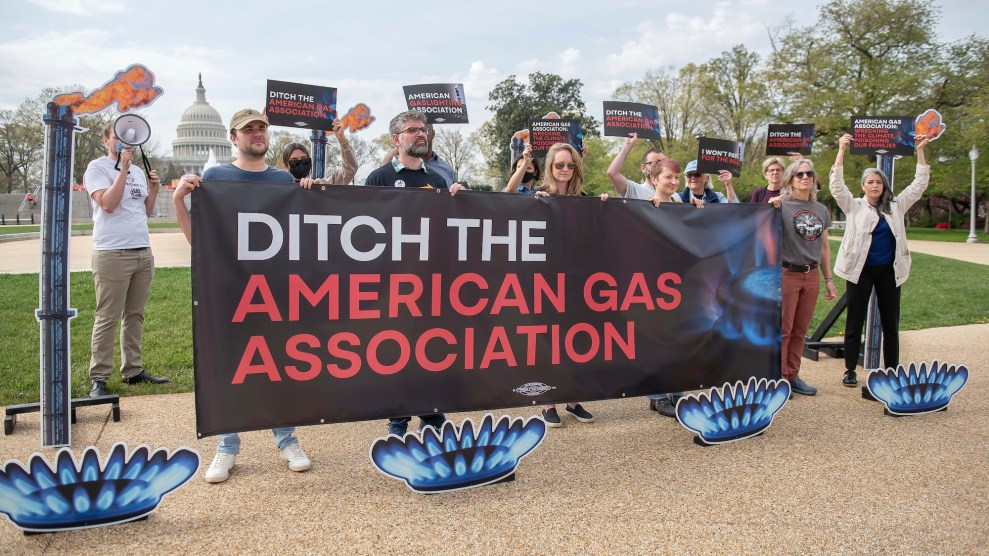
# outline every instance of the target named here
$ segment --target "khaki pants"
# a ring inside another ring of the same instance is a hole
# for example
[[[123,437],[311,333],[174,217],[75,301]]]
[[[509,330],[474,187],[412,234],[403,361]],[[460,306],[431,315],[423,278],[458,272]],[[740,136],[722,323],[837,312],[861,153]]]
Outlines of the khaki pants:
[[[144,321],[144,312],[154,274],[154,258],[150,248],[142,249],[104,250],[93,251],[92,259],[93,276],[95,287],[96,305],[91,345],[90,379],[106,381],[110,378],[113,368],[114,335],[118,320],[122,320],[120,333],[121,353],[121,373],[123,377],[130,378],[140,373],[143,367],[141,349]]]

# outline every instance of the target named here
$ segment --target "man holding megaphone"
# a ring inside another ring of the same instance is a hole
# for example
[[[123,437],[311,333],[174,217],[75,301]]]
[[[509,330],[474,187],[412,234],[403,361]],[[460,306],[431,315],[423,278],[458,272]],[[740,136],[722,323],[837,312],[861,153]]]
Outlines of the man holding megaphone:
[[[160,187],[160,180],[155,172],[149,170],[147,178],[140,168],[132,165],[134,154],[131,145],[143,144],[150,136],[150,129],[142,118],[126,115],[104,128],[102,138],[107,154],[89,163],[83,181],[91,200],[94,221],[92,266],[96,300],[91,346],[90,376],[92,381],[91,397],[107,395],[107,382],[112,375],[114,339],[117,323],[121,320],[121,373],[125,384],[153,383],[158,384],[168,382],[167,378],[152,376],[144,369],[141,350],[145,308],[154,274],[154,258],[150,248],[148,216],[152,214]]]

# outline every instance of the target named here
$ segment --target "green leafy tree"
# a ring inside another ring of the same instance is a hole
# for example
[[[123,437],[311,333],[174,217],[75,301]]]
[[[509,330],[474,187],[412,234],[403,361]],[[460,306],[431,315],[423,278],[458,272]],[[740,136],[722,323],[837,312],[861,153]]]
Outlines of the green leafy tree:
[[[514,74],[496,85],[489,95],[490,104],[487,108],[495,114],[490,125],[482,128],[485,141],[496,155],[494,161],[488,160],[488,169],[500,184],[506,183],[509,175],[511,137],[516,132],[529,126],[530,119],[542,117],[549,112],[557,112],[562,118],[580,120],[585,138],[599,134],[599,122],[594,118],[586,114],[586,107],[581,95],[582,82],[578,79],[565,80],[560,76],[549,73],[536,72],[529,75],[527,82],[519,82]]]

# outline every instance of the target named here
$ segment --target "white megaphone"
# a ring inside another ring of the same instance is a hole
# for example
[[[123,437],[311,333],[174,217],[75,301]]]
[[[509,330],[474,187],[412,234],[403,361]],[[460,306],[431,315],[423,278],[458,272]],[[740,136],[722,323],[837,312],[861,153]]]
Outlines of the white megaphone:
[[[117,161],[115,169],[119,170],[120,159],[120,154],[125,145],[132,147],[143,145],[151,138],[151,131],[150,126],[144,118],[134,114],[127,114],[118,117],[113,126],[114,132],[118,140],[116,145]],[[142,148],[141,151],[146,172],[150,173],[147,158]]]

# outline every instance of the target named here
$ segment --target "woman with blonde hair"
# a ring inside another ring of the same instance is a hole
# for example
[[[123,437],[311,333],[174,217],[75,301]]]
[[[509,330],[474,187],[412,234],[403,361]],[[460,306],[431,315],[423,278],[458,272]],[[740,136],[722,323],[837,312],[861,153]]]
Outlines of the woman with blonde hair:
[[[832,223],[828,209],[817,201],[817,184],[813,163],[808,159],[800,159],[790,164],[783,173],[780,195],[770,200],[774,206],[782,208],[783,231],[782,254],[782,345],[781,353],[782,375],[790,382],[793,393],[810,396],[815,395],[817,390],[805,382],[799,375],[801,360],[806,334],[816,306],[820,287],[817,271],[818,266],[826,285],[825,299],[830,301],[836,297],[830,262],[831,258],[827,230]]]
[[[536,195],[543,197],[585,195],[582,191],[583,178],[582,159],[581,153],[571,145],[563,143],[558,143],[551,146],[546,155],[545,172],[543,179],[536,187]],[[579,403],[568,403],[564,410],[579,421],[589,423],[594,421],[594,416]],[[542,417],[548,426],[555,428],[562,426],[562,421],[557,410],[553,404],[542,407]],[[531,153],[530,147],[526,146],[526,152]]]

